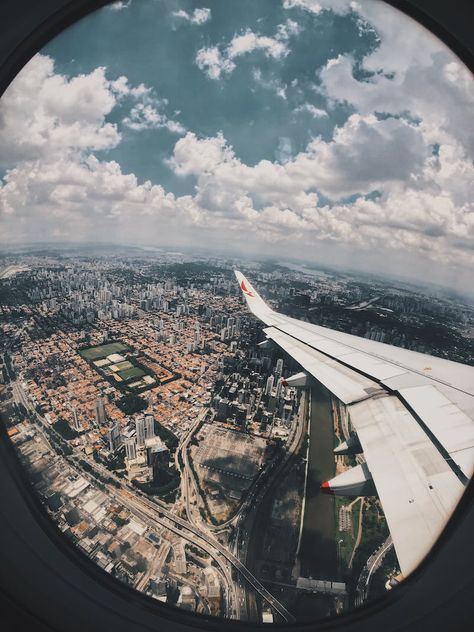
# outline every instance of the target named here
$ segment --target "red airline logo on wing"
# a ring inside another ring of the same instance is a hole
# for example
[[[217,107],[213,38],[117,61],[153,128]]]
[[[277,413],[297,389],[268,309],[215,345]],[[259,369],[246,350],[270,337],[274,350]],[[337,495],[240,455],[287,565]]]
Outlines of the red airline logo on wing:
[[[244,293],[248,296],[252,297],[254,296],[252,292],[248,290],[244,282],[244,280],[242,280],[241,283],[241,288]]]

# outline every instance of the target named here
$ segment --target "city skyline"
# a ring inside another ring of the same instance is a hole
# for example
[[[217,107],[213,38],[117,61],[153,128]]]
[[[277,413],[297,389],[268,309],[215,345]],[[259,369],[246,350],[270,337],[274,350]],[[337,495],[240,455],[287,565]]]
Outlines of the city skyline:
[[[60,531],[106,572],[152,598],[196,613],[257,622],[307,621],[346,611],[388,591],[407,576],[431,547],[471,474],[469,413],[471,407],[474,308],[447,293],[428,295],[412,286],[307,269],[247,261],[243,277],[232,258],[182,257],[172,253],[136,250],[106,258],[84,250],[72,253],[46,251],[6,257],[0,273],[1,295],[0,415],[38,494]],[[411,414],[402,411],[406,399],[451,452],[448,461]],[[435,407],[450,402],[452,427],[439,426]],[[414,502],[406,471],[427,482],[416,490],[427,502]],[[368,439],[367,424],[380,436],[374,444]],[[443,493],[442,510],[431,498]],[[435,465],[425,472],[426,453]],[[441,472],[447,486],[438,486]],[[382,437],[376,424],[385,424]],[[436,530],[425,532],[428,521]],[[410,512],[409,531],[404,518]]]
[[[146,1],[115,4],[95,12],[57,37],[27,64],[0,101],[1,129],[0,232],[4,243],[53,241],[130,242],[152,246],[227,246],[248,255],[274,255],[339,265],[432,281],[464,291],[468,285],[472,268],[472,136],[468,131],[474,96],[471,76],[454,54],[420,26],[382,2],[287,0],[281,2],[225,3],[154,2]]]

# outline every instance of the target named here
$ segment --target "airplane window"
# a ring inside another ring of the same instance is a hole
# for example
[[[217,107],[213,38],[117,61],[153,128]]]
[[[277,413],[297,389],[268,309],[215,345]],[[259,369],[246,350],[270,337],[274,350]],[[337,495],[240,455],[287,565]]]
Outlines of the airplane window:
[[[471,478],[474,466],[474,372],[473,213],[474,83],[466,67],[442,42],[401,12],[379,0],[241,0],[237,2],[124,0],[95,11],[53,39],[23,68],[0,101],[0,273],[1,343],[0,402],[8,433],[33,486],[58,530],[106,573],[159,602],[202,615],[255,623],[303,622],[347,612],[392,591],[419,566],[437,541]]]

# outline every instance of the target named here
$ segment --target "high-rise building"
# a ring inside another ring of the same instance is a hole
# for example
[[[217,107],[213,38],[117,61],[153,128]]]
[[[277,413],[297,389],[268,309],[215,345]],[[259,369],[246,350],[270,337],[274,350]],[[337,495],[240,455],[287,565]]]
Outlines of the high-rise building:
[[[225,421],[227,417],[228,413],[228,401],[225,397],[219,401],[218,406],[217,413],[216,417],[218,421]]]
[[[145,443],[145,420],[144,416],[141,416],[136,419],[136,441],[137,447],[143,447]]]
[[[281,377],[278,381],[276,388],[276,396],[277,400],[280,396],[282,391],[282,382]]]
[[[199,322],[196,322],[195,327],[194,341],[197,347],[200,345],[201,339],[200,325]]]
[[[109,445],[110,452],[114,452],[121,447],[123,442],[121,434],[121,428],[119,423],[115,422],[109,431],[107,436]]]
[[[168,480],[169,462],[169,450],[159,437],[153,437],[145,441],[147,464],[150,466],[153,480],[156,484],[162,484],[163,480]]]
[[[267,380],[265,390],[265,395],[271,395],[272,390],[273,388],[274,380],[274,376],[272,375],[270,375]]]
[[[281,378],[283,369],[283,359],[279,358],[277,361],[275,371],[275,377],[278,381],[279,378]]]
[[[96,401],[95,408],[95,417],[96,423],[97,425],[101,425],[105,424],[106,420],[106,417],[105,406],[103,398],[99,397],[98,397]]]
[[[286,404],[283,406],[282,417],[282,422],[288,425],[291,419],[293,408],[290,404]]]
[[[128,460],[132,460],[136,459],[137,454],[136,451],[136,439],[135,437],[131,437],[125,441],[125,447],[126,457]]]
[[[145,427],[144,426],[145,439],[147,439],[151,438],[155,436],[154,425],[154,419],[153,415],[147,414],[144,421]]]
[[[78,417],[77,411],[75,407],[73,407],[72,410],[72,428],[77,432],[81,432],[83,429],[82,425]]]

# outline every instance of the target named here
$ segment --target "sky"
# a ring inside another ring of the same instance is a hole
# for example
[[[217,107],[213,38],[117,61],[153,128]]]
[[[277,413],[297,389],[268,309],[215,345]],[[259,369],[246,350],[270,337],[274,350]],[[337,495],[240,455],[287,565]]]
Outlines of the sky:
[[[109,242],[178,247],[199,246],[236,254],[286,257],[439,282],[463,290],[471,281],[474,257],[474,125],[474,83],[470,73],[447,47],[415,22],[380,0],[134,0],[117,2],[95,12],[60,34],[25,66],[0,100],[0,244],[61,241]]]

